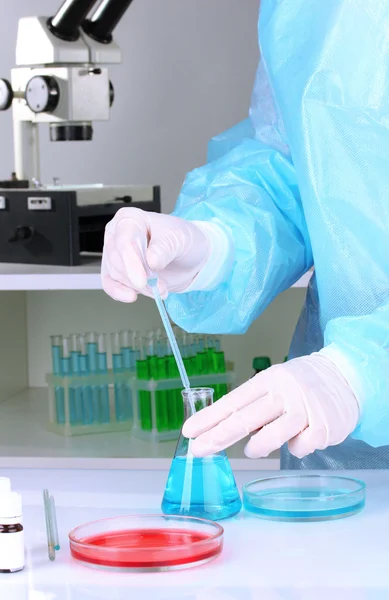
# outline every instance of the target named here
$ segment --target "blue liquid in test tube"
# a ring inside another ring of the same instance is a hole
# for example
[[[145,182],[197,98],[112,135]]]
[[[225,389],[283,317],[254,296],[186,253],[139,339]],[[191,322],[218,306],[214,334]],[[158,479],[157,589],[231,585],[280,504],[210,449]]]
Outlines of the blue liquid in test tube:
[[[98,373],[98,356],[97,333],[91,332],[86,334],[87,346],[87,350],[89,371],[90,375]],[[92,423],[101,423],[100,410],[100,386],[92,385],[91,388],[92,412]]]
[[[107,349],[106,338],[106,334],[98,334],[97,342],[98,346],[97,358],[98,364],[98,372],[101,374],[108,374]],[[110,414],[109,391],[108,383],[100,386],[100,411],[101,423],[110,423]]]
[[[52,366],[52,371],[54,375],[62,376],[61,362],[62,354],[62,336],[56,335],[51,337]],[[56,420],[58,424],[65,424],[65,403],[64,388],[56,385],[54,390],[55,396]]]
[[[119,383],[115,383],[114,387],[115,405],[115,410],[116,420],[120,422],[126,421],[126,385],[121,382]],[[112,366],[114,373],[123,373],[123,356],[121,351],[120,338],[120,333],[112,333],[111,336],[112,362]]]
[[[62,341],[61,373],[64,377],[72,375],[71,374],[70,343],[69,338],[63,336]],[[68,386],[68,399],[69,417],[69,421],[72,426],[76,422],[75,403],[74,386]]]
[[[84,421],[85,424],[89,425],[93,423],[93,412],[92,391],[91,386],[85,384],[82,388],[82,406]],[[79,361],[80,367],[80,373],[83,377],[89,375],[89,366],[88,359],[87,348],[84,335],[79,335],[78,340],[80,351]]]
[[[79,336],[76,334],[70,334],[70,366],[72,375],[81,375],[81,370],[80,360],[81,358],[81,352]],[[75,385],[73,388],[74,418],[76,424],[85,424],[85,418],[82,397],[82,385]]]

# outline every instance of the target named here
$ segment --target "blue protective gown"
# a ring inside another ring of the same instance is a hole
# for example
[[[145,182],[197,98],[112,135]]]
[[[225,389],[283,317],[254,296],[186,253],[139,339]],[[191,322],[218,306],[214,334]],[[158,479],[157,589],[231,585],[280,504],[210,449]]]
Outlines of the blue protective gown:
[[[262,0],[259,27],[261,59],[254,88],[249,119],[210,142],[208,164],[188,174],[174,213],[189,220],[217,220],[229,230],[235,245],[234,264],[227,278],[212,291],[172,295],[167,302],[171,317],[186,330],[211,333],[243,333],[277,295],[291,285],[314,264],[315,271],[292,343],[290,357],[305,355],[331,344],[346,358],[358,380],[358,395],[362,408],[360,423],[352,436],[342,444],[315,453],[299,461],[283,450],[282,466],[290,468],[389,468],[389,1],[385,0]]]

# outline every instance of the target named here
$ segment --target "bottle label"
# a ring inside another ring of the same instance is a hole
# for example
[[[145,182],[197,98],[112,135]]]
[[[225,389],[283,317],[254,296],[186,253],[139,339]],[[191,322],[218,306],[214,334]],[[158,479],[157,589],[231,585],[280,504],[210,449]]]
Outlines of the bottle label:
[[[0,533],[0,570],[14,570],[23,568],[25,564],[24,543],[24,530],[16,533]]]

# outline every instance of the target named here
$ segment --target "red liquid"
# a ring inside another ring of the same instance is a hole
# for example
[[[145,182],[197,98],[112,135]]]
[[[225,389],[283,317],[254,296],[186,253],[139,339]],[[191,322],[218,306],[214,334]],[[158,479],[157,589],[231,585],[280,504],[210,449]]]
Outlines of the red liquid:
[[[214,539],[205,533],[188,530],[176,529],[139,529],[108,532],[85,538],[78,543],[71,542],[71,555],[77,560],[96,565],[117,568],[148,568],[180,566],[213,558],[221,552],[223,543],[221,539]],[[84,543],[94,547],[83,547]]]

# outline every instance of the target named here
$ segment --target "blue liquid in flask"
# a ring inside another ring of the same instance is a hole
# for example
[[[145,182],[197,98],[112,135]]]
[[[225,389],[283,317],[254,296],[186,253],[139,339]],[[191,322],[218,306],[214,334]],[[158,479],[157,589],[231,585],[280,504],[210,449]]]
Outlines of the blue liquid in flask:
[[[204,458],[189,458],[181,456],[173,459],[166,486],[162,504],[162,511],[166,514],[188,515],[216,521],[230,517],[236,514],[241,510],[242,504],[228,459],[226,455],[219,454]],[[192,480],[187,484],[191,487],[185,492],[185,481],[188,477]]]
[[[242,504],[231,467],[225,452],[221,452],[204,458],[195,458],[191,453],[189,440],[184,438],[181,433],[170,469],[161,507],[163,513],[198,517],[216,521],[236,515],[242,509]],[[208,388],[183,391],[185,413],[185,417],[191,416],[186,395],[191,392],[193,403],[197,408],[201,403],[202,407],[213,402],[213,390]]]

